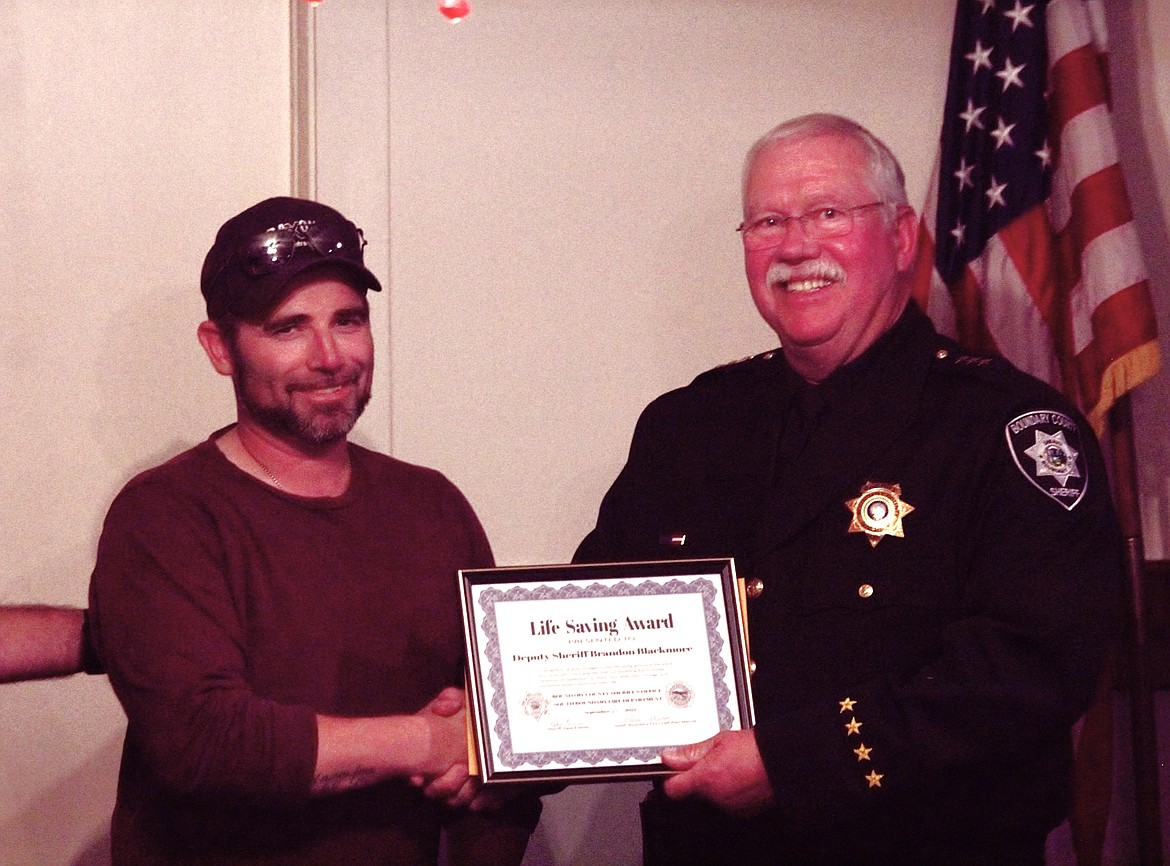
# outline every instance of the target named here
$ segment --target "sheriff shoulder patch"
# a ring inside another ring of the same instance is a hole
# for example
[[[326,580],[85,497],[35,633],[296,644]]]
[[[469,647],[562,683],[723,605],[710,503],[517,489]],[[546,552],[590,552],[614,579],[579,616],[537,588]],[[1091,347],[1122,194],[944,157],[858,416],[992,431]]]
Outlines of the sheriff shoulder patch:
[[[1038,410],[1017,416],[1006,425],[1005,432],[1012,457],[1022,474],[1041,491],[1070,511],[1083,499],[1088,482],[1088,469],[1082,446],[1080,431],[1075,421],[1063,413],[1050,410]]]

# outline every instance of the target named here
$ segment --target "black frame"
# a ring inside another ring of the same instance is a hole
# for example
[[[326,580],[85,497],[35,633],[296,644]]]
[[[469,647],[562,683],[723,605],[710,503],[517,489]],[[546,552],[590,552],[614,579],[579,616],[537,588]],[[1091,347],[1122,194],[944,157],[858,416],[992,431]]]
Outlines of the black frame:
[[[502,702],[507,700],[503,662],[498,661],[499,647],[482,646],[476,616],[487,616],[494,628],[494,598],[488,602],[491,611],[476,610],[475,592],[498,585],[532,584],[534,592],[541,584],[555,583],[571,598],[611,597],[610,591],[601,592],[600,580],[617,580],[624,590],[612,596],[693,593],[696,585],[661,581],[665,578],[717,578],[721,592],[722,609],[705,597],[704,603],[720,615],[714,631],[708,622],[708,638],[713,661],[723,668],[716,677],[716,707],[734,704],[737,716],[728,709],[720,714],[720,730],[750,728],[753,721],[743,590],[732,559],[689,559],[592,564],[520,566],[461,570],[458,574],[467,658],[469,760],[485,784],[516,782],[541,782],[566,783],[639,779],[667,776],[671,771],[657,759],[658,749],[647,759],[648,748],[630,749],[623,759],[634,763],[602,763],[613,756],[599,758],[602,765],[523,769],[507,766],[500,754],[511,754],[510,733],[505,723],[503,732],[489,730],[488,692]],[[732,668],[728,672],[714,640],[726,640]],[[513,587],[507,601],[526,600],[514,596],[530,591]],[[499,682],[499,687],[485,685],[485,667],[488,678]],[[720,688],[728,691],[720,703]],[[497,718],[507,714],[496,707]],[[573,763],[589,760],[578,757]]]

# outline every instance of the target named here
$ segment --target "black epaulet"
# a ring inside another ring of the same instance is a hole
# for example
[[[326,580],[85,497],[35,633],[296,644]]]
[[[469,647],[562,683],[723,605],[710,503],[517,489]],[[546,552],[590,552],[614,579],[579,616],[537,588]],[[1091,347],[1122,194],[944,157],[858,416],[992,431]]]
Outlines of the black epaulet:
[[[974,371],[980,370],[995,371],[1001,371],[1007,366],[1005,361],[999,357],[970,352],[948,341],[940,343],[934,351],[934,357],[946,367],[952,369]]]
[[[713,370],[725,369],[747,364],[754,361],[769,361],[780,354],[779,348],[743,357],[717,366]]]
[[[1017,399],[1051,405],[1064,405],[1064,400],[1048,385],[1033,376],[1021,371],[1005,359],[996,355],[988,355],[967,350],[946,339],[934,348],[934,357],[941,370],[972,385],[989,388]]]
[[[722,364],[707,370],[695,377],[695,383],[708,381],[728,376],[735,376],[740,373],[751,376],[751,371],[761,369],[760,365],[766,364],[782,357],[781,350],[777,348],[745,357]]]

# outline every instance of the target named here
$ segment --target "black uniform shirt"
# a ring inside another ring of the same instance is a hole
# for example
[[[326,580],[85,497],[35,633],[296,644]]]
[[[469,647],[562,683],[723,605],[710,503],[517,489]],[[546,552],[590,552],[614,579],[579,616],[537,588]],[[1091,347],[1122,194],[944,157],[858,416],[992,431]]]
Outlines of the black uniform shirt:
[[[739,573],[761,590],[749,603],[748,622],[759,747],[776,796],[776,808],[753,822],[730,822],[745,851],[772,863],[777,844],[828,851],[827,861],[873,852],[872,861],[912,850],[970,850],[1036,844],[1067,812],[1070,726],[1090,701],[1120,599],[1122,553],[1103,462],[1088,423],[1058,393],[1001,360],[971,356],[936,331],[913,303],[894,327],[858,358],[815,387],[800,380],[777,351],[712,371],[651,403],[638,422],[627,464],[602,503],[597,526],[578,548],[577,561],[734,556]],[[684,839],[687,826],[665,829]],[[663,542],[685,534],[683,547]]]

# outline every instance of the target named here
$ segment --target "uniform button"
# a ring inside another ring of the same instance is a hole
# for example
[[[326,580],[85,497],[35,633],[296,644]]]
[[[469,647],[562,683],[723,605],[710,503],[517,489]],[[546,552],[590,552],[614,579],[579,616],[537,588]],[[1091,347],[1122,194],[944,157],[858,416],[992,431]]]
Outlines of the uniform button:
[[[868,584],[862,584],[858,589],[858,595],[862,598],[868,599],[873,595],[874,589],[872,585]]]
[[[946,359],[948,357],[949,353],[947,349],[939,349],[936,353],[936,358],[940,360]]]
[[[747,595],[749,599],[756,599],[760,597],[764,590],[764,583],[761,578],[756,577],[747,581],[746,588]]]
[[[750,676],[756,672],[757,666],[756,662],[750,659],[748,667]]]

